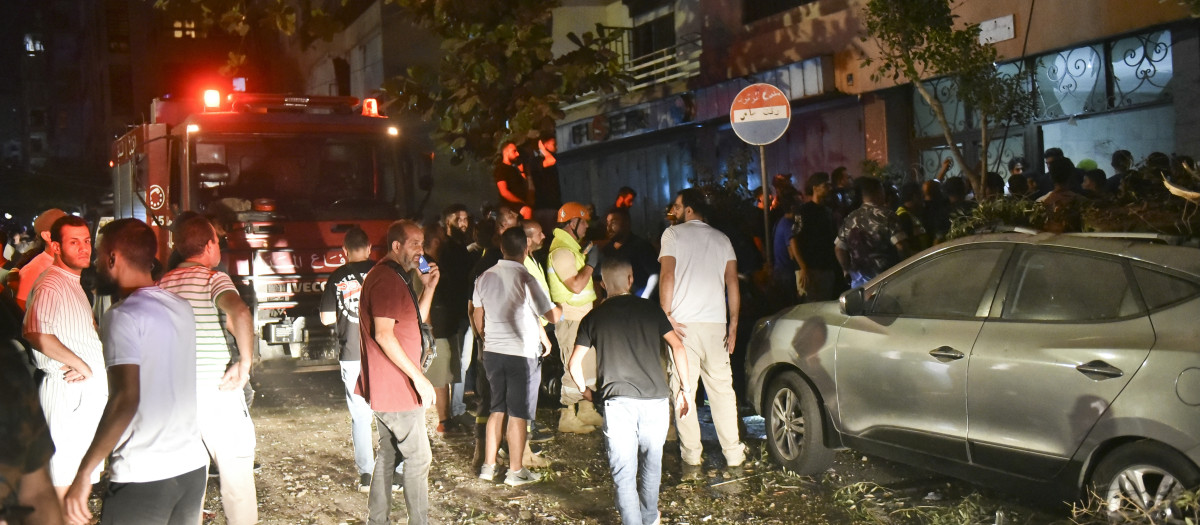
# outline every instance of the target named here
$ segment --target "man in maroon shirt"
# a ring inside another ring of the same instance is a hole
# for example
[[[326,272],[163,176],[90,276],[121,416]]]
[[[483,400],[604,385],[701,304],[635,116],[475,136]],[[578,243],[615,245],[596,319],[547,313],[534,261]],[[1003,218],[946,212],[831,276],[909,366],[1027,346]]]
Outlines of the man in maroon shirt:
[[[435,403],[435,390],[420,368],[422,341],[418,320],[427,321],[439,274],[436,264],[429,263],[429,272],[416,274],[424,286],[419,299],[413,294],[409,277],[423,255],[424,234],[422,228],[414,221],[400,220],[390,226],[387,235],[388,254],[366,275],[359,305],[361,344],[361,371],[355,391],[367,401],[375,413],[380,439],[368,499],[368,524],[388,524],[392,499],[391,488],[395,469],[401,460],[405,463],[403,486],[410,525],[426,525],[428,518],[428,477],[431,455],[425,420],[425,409]]]

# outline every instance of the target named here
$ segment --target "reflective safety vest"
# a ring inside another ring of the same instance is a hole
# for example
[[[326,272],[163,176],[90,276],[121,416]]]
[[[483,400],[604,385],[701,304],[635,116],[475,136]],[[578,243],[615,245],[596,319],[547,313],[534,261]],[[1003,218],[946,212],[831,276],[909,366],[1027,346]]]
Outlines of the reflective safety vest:
[[[597,298],[593,284],[590,279],[579,293],[572,293],[557,274],[554,269],[553,261],[555,253],[559,250],[567,250],[574,256],[577,270],[582,269],[586,264],[586,257],[581,251],[581,247],[577,241],[564,230],[556,228],[553,232],[553,239],[550,246],[547,283],[549,287],[551,300],[556,303],[579,307],[590,306]]]

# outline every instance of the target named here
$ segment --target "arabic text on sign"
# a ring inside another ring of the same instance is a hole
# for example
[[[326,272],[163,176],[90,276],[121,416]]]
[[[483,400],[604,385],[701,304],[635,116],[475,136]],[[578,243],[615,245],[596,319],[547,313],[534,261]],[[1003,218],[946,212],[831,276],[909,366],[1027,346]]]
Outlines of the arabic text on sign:
[[[744,122],[783,119],[788,118],[788,106],[770,106],[759,108],[733,110],[733,122]]]

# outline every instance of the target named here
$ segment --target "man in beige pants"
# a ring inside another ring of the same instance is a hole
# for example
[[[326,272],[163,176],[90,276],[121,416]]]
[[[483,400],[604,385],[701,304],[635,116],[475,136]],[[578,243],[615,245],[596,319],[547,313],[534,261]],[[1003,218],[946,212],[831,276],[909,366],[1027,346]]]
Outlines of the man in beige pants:
[[[733,388],[730,360],[734,347],[740,301],[735,255],[730,242],[724,234],[703,222],[705,205],[701,192],[693,187],[679,192],[670,210],[678,223],[663,232],[659,259],[661,263],[660,304],[683,341],[688,357],[688,376],[682,389],[694,407],[694,395],[699,379],[703,378],[712,413],[712,418],[728,467],[738,467],[745,461],[745,446],[740,442],[737,420],[737,405]],[[698,417],[676,419],[685,479],[695,479],[701,475],[702,450]]]
[[[604,421],[590,402],[584,399],[582,393],[586,388],[595,386],[596,374],[596,363],[594,354],[582,364],[586,385],[576,385],[565,367],[573,350],[579,323],[592,308],[592,304],[597,298],[592,281],[593,267],[586,265],[586,254],[580,243],[584,236],[591,216],[586,207],[577,202],[569,202],[562,205],[557,216],[558,227],[553,232],[553,237],[550,247],[547,281],[551,299],[562,308],[563,316],[555,325],[555,333],[560,349],[564,370],[560,400],[565,407],[561,411],[558,428],[560,432],[587,433],[594,431]]]

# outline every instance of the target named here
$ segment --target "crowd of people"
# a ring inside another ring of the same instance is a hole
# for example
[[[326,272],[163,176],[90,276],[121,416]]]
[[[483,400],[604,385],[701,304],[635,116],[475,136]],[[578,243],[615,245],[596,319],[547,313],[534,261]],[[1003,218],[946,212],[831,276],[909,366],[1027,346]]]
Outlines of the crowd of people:
[[[223,507],[229,524],[258,522],[254,467],[255,435],[244,392],[249,377],[254,330],[250,313],[227,274],[216,269],[222,260],[217,230],[207,218],[194,214],[178,217],[174,227],[174,262],[168,270],[159,263],[157,234],[145,223],[131,218],[113,221],[94,233],[82,218],[52,208],[39,215],[34,225],[38,240],[17,270],[9,271],[1,299],[5,367],[7,396],[5,406],[3,518],[14,523],[89,523],[93,516],[88,502],[107,460],[108,479],[100,523],[196,523],[201,517],[210,461],[219,472]],[[104,296],[115,300],[97,321],[93,306],[105,304]],[[100,241],[93,252],[93,236]],[[236,342],[228,345],[226,333]]]
[[[1153,153],[1146,158],[1141,169],[1135,169],[1134,156],[1127,150],[1113,151],[1110,172],[1100,169],[1095,161],[1087,158],[1075,163],[1056,147],[1044,151],[1045,170],[1033,170],[1021,156],[1008,161],[1008,179],[995,172],[984,173],[978,189],[964,176],[948,176],[954,162],[946,157],[935,175],[925,180],[890,181],[866,176],[851,180],[843,169],[812,174],[805,179],[803,195],[794,189],[788,176],[776,176],[770,205],[772,254],[771,271],[776,307],[801,301],[831,301],[849,287],[859,286],[909,256],[946,240],[955,217],[969,216],[982,201],[997,199],[1040,203],[1045,214],[1044,230],[1059,233],[1081,231],[1083,206],[1140,198],[1163,191],[1163,179],[1187,188],[1197,184],[1192,158]]]
[[[1127,150],[1113,153],[1111,178],[1087,161],[1074,164],[1055,148],[1046,151],[1046,174],[1030,173],[1022,158],[1011,161],[1008,181],[989,173],[974,192],[962,177],[947,177],[950,162],[931,180],[893,186],[876,177],[851,178],[844,168],[808,175],[800,191],[782,174],[750,207],[768,213],[770,227],[756,234],[730,226],[729,213],[698,187],[679,191],[665,215],[669,225],[657,240],[633,233],[629,212],[638,194],[623,187],[603,218],[583,203],[533,196],[538,180],[554,173],[554,139],[539,142],[536,166],[528,170],[508,148],[495,173],[500,202],[475,219],[465,205],[451,205],[426,226],[407,219],[392,223],[383,239],[372,239],[359,227],[348,228],[342,241],[346,262],[327,278],[319,318],[336,333],[359,490],[368,494],[368,523],[389,523],[394,495],[402,491],[410,524],[428,522],[431,451],[425,413],[436,413],[435,435],[474,435],[473,469],[480,478],[516,487],[539,481],[549,462],[534,447],[558,433],[588,434],[602,429],[622,523],[657,524],[663,447],[672,426],[678,436],[683,480],[705,477],[696,395],[703,386],[726,469],[737,471],[748,458],[738,430],[738,396],[731,357],[738,345],[748,273],[767,267],[776,305],[835,299],[847,287],[861,285],[906,257],[946,238],[952,218],[987,198],[1038,199],[1049,209],[1067,209],[1078,199],[1105,199],[1143,183]],[[130,218],[109,223],[95,235],[81,218],[48,209],[34,221],[35,242],[7,274],[2,298],[4,341],[27,340],[30,374],[19,373],[20,351],[4,351],[5,430],[17,446],[5,453],[0,501],[10,521],[88,523],[88,497],[109,462],[100,523],[194,523],[199,519],[210,462],[219,475],[221,501],[229,524],[258,521],[254,473],[255,433],[245,394],[254,342],[252,314],[221,266],[221,226],[198,214],[180,215],[172,226],[174,252],[165,269],[156,262],[156,234],[144,223]],[[547,374],[560,383],[556,427],[536,428],[539,391]],[[102,294],[116,297],[97,322],[92,307]],[[473,430],[462,416],[472,395],[476,403]],[[95,266],[96,283],[80,282],[85,269]],[[755,246],[771,242],[769,263]]]

